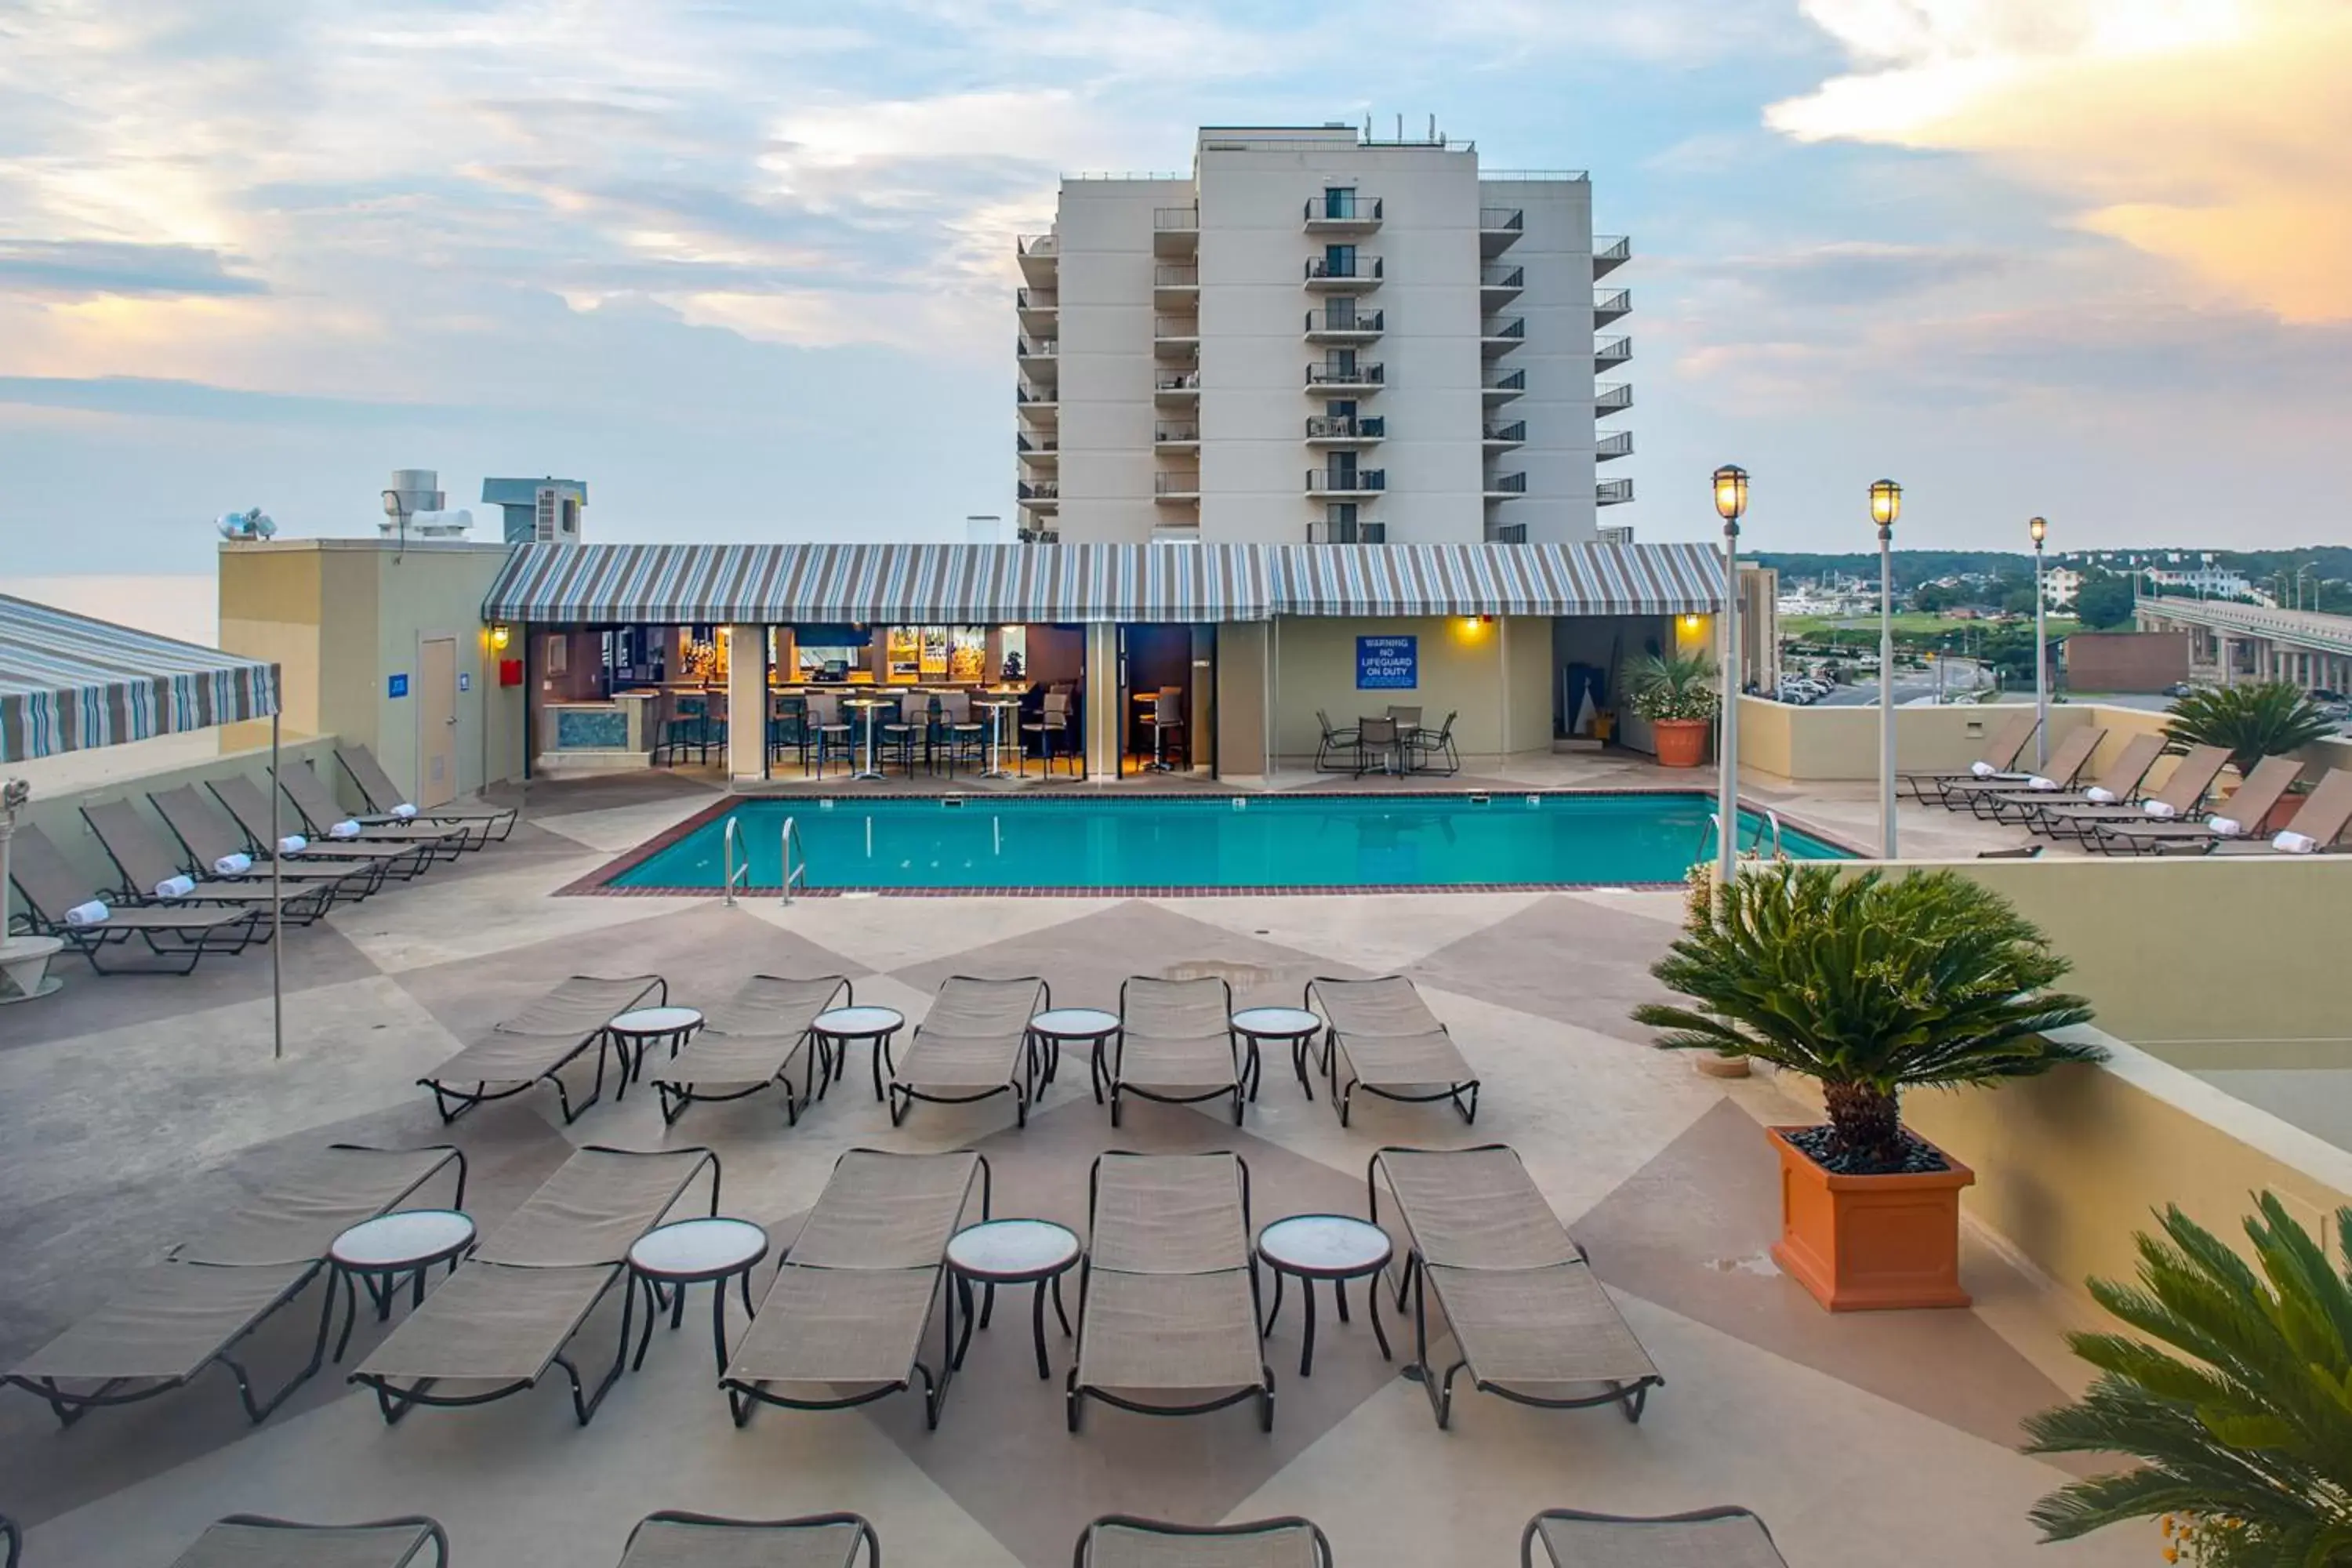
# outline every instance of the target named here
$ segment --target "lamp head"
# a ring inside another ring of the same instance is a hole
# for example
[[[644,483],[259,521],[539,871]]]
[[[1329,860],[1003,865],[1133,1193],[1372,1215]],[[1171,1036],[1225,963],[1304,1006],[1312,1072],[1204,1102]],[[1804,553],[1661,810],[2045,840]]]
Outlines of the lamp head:
[[[2044,518],[2036,515],[2029,521],[2029,531],[2032,542],[2037,551],[2041,549],[2046,535],[2048,525]]]
[[[1902,487],[1892,479],[1881,479],[1872,484],[1869,490],[1871,513],[1874,522],[1882,530],[1890,529],[1899,518],[1901,509]]]
[[[509,626],[501,624],[492,626],[489,634],[489,643],[494,651],[503,652],[509,645],[511,637],[511,631]]]
[[[1715,507],[1720,516],[1726,522],[1737,522],[1747,510],[1748,496],[1748,475],[1744,469],[1736,466],[1727,465],[1717,469],[1713,476]]]

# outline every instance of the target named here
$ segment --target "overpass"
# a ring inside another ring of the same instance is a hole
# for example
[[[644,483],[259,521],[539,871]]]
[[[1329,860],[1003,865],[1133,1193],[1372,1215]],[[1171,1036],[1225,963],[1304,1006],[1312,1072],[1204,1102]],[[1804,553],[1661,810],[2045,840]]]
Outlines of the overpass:
[[[2189,634],[2192,670],[2221,684],[2273,679],[2291,680],[2307,690],[2352,691],[2352,616],[2265,607],[2231,602],[2168,597],[2140,598],[2134,608],[2137,626],[2143,630],[2185,630]]]

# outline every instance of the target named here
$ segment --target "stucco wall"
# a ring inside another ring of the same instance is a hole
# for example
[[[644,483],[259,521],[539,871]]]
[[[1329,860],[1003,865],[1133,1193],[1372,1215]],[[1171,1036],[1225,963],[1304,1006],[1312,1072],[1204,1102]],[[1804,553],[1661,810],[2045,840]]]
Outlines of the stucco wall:
[[[1327,711],[1336,728],[1350,728],[1360,716],[1382,714],[1391,705],[1421,706],[1424,726],[1434,729],[1455,712],[1454,742],[1465,758],[1550,749],[1549,678],[1552,632],[1547,617],[1510,617],[1483,622],[1458,617],[1367,618],[1281,618],[1273,626],[1276,745],[1282,767],[1305,766],[1315,755],[1318,732],[1316,711]],[[1357,637],[1410,635],[1418,637],[1418,685],[1412,689],[1359,690],[1356,686]]]

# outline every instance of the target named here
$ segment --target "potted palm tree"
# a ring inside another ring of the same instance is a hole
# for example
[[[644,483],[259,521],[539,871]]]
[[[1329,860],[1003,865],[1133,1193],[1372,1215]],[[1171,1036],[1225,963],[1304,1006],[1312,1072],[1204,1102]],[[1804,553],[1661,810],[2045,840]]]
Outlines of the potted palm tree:
[[[2284,680],[2197,689],[2177,700],[2168,711],[2165,732],[2168,742],[2180,747],[2202,744],[2226,747],[2242,778],[2265,757],[2294,752],[2336,733],[2336,723],[2296,685]],[[2272,822],[2246,825],[2249,832],[2267,832],[2283,826],[2296,807],[2293,802],[2282,799]]]
[[[2317,1244],[2267,1192],[2244,1225],[2252,1263],[2171,1207],[2159,1216],[2163,1237],[2139,1236],[2137,1285],[2091,1279],[2093,1298],[2133,1333],[2080,1333],[2069,1337],[2074,1352],[2099,1372],[2081,1399],[2028,1419],[2029,1453],[2104,1453],[2137,1459],[2130,1470],[2074,1481],[2042,1500],[2031,1515],[2048,1541],[2070,1540],[2131,1519],[2161,1519],[2167,1560],[2218,1568],[2346,1568],[2352,1557],[2352,1208],[2336,1214],[2336,1256]]]
[[[1634,712],[1652,725],[1658,763],[1664,767],[1695,768],[1704,761],[1706,740],[1720,707],[1717,664],[1705,654],[1650,655],[1634,666],[1630,678],[1630,697]]]
[[[1899,1097],[1906,1088],[1955,1088],[2039,1074],[2063,1062],[2101,1060],[2098,1047],[2049,1039],[2049,1032],[2088,1021],[2093,1011],[2082,998],[2050,990],[2070,966],[2000,896],[1952,872],[1848,875],[1833,866],[1787,864],[1747,872],[1693,904],[1685,930],[1652,973],[1688,1002],[1643,1004],[1634,1020],[1660,1031],[1659,1047],[1759,1060],[1821,1082],[1828,1124],[1769,1128],[1781,1166],[1782,1228],[1773,1257],[1831,1310],[1968,1305],[1958,1274],[1958,1192],[1975,1179],[1967,1166],[1902,1126]]]

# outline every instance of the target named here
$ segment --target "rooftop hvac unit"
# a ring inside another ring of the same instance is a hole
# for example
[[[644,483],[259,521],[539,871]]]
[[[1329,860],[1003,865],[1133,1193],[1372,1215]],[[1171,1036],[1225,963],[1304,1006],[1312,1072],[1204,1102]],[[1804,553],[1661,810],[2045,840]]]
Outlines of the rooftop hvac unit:
[[[533,541],[537,542],[575,543],[579,542],[581,515],[579,497],[560,487],[542,486],[538,489],[535,499]]]

